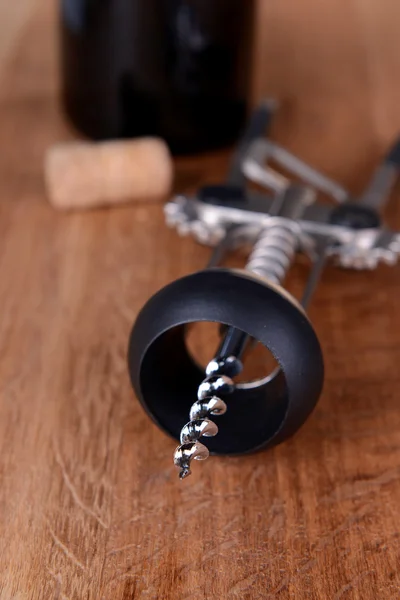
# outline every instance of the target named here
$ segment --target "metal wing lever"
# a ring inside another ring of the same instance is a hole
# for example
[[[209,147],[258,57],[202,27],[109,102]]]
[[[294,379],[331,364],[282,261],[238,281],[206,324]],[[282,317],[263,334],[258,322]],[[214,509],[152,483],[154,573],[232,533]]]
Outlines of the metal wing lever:
[[[316,242],[316,252],[319,262],[321,253],[335,258],[336,263],[345,268],[366,269],[373,269],[382,261],[392,265],[396,262],[400,249],[400,235],[391,231],[382,224],[380,213],[389,199],[394,185],[399,175],[400,165],[400,138],[392,147],[376,170],[365,190],[359,198],[355,198],[342,186],[305,163],[282,147],[267,139],[257,139],[249,148],[242,165],[244,173],[248,179],[276,192],[282,192],[292,182],[270,166],[269,161],[273,161],[314,189],[331,197],[340,206],[330,209],[316,205],[311,207],[304,216],[304,228],[311,232]]]

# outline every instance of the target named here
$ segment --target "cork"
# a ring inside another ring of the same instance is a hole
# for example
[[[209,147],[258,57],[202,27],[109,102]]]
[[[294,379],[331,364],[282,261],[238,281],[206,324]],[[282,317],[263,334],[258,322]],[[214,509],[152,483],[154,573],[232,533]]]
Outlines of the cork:
[[[47,151],[44,164],[45,180],[49,202],[56,208],[62,210],[87,209],[103,206],[108,206],[137,201],[155,201],[165,199],[170,193],[173,181],[173,163],[168,147],[162,139],[149,137],[126,141],[114,141],[97,143],[81,142],[60,143],[53,146]]]

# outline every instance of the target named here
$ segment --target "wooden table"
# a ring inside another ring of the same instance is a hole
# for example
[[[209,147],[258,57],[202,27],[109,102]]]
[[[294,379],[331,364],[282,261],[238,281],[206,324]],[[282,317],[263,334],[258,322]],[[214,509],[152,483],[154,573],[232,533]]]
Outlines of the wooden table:
[[[165,228],[160,205],[145,205],[69,215],[56,214],[46,203],[42,178],[42,156],[48,144],[73,135],[64,121],[57,100],[55,3],[48,0],[1,1],[0,6],[0,373],[0,552],[0,596],[2,600],[112,600],[155,599],[200,600],[329,599],[395,599],[400,597],[400,412],[399,408],[400,360],[399,269],[383,267],[374,272],[357,274],[331,268],[325,272],[310,313],[323,347],[326,363],[326,384],[319,406],[296,438],[266,453],[234,459],[215,458],[197,466],[195,474],[183,484],[178,481],[170,460],[175,445],[148,420],[133,396],[126,369],[127,337],[138,311],[149,296],[172,279],[203,267],[209,251]],[[381,1],[271,2],[260,2],[259,67],[254,93],[269,92],[283,100],[273,133],[278,140],[358,192],[366,182],[368,171],[400,130],[398,0]],[[228,159],[225,152],[179,162],[178,184],[183,190],[222,175]],[[307,270],[301,263],[295,267],[287,284],[299,294]],[[391,223],[400,226],[400,209],[394,203],[388,213]]]

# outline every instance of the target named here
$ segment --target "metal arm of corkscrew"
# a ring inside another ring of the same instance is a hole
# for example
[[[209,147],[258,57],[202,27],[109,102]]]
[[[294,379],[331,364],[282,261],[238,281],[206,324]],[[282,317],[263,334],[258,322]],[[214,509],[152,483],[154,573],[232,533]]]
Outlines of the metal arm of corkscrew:
[[[222,340],[215,356],[206,367],[206,379],[200,384],[197,395],[197,400],[190,409],[190,420],[183,428],[180,435],[181,445],[175,450],[174,463],[180,470],[180,479],[186,478],[191,472],[190,465],[193,460],[205,460],[209,455],[209,450],[199,441],[199,437],[214,437],[218,432],[218,427],[209,417],[226,414],[227,405],[220,397],[232,393],[235,387],[231,377],[239,374],[242,369],[241,359],[249,339],[248,334],[229,326]],[[267,277],[279,285],[294,256],[297,244],[297,235],[293,228],[280,225],[276,225],[261,232],[246,267],[247,271]],[[247,129],[232,159],[226,183],[221,185],[204,188],[200,192],[203,198],[212,199],[217,197],[226,202],[233,198],[237,201],[244,200],[246,195],[246,183],[242,168],[243,162],[253,142],[261,136],[269,124],[275,105],[274,101],[266,101],[254,112]],[[217,257],[221,255],[221,250],[227,247],[233,232],[228,230],[217,248]],[[279,214],[279,204],[273,212]]]
[[[139,316],[131,337],[129,359],[132,382],[145,409],[162,428],[181,441],[173,457],[183,479],[191,473],[191,461],[208,458],[209,453],[230,454],[249,452],[281,442],[295,432],[306,419],[319,398],[323,379],[322,357],[317,338],[304,312],[326,263],[331,260],[343,268],[374,269],[380,261],[394,264],[400,251],[400,234],[392,232],[382,225],[377,210],[383,206],[397,177],[400,163],[400,142],[395,145],[374,175],[370,184],[359,200],[354,200],[342,186],[323,175],[263,136],[276,108],[275,102],[265,101],[255,112],[233,158],[226,183],[202,188],[194,197],[178,196],[165,206],[166,221],[183,235],[191,234],[200,242],[215,247],[208,269],[171,284],[150,300]],[[225,325],[223,338],[204,375],[190,359],[185,348],[183,327],[194,320],[219,321]],[[280,366],[274,376],[244,390],[232,380],[242,370],[242,359],[249,340],[255,338],[272,351]],[[281,285],[298,251],[309,256],[312,266],[300,305]],[[252,249],[244,271],[217,269],[224,255],[232,248],[251,245]],[[271,159],[303,181],[297,185],[268,165]],[[247,179],[267,188],[268,194],[249,189]],[[325,192],[335,203],[318,202],[318,192]],[[197,393],[197,399],[190,408],[188,393]],[[159,372],[159,382],[155,383],[149,373]],[[210,417],[219,416],[220,432],[217,426]],[[156,314],[159,321],[154,331],[153,322]],[[206,445],[199,441],[201,437],[209,438]],[[250,406],[254,414],[253,420],[248,415]],[[165,405],[156,394],[165,396]],[[190,419],[185,425],[185,410]],[[174,346],[175,354],[167,353]]]

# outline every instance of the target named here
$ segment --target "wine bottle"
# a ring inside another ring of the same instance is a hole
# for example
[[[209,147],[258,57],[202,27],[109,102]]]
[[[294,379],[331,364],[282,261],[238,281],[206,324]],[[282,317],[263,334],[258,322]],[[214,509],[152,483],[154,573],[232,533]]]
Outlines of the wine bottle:
[[[150,135],[164,137],[174,153],[190,153],[228,145],[237,138],[245,122],[250,83],[253,15],[253,0],[61,0],[61,57],[64,106],[73,123],[84,134],[95,139],[123,138]]]

